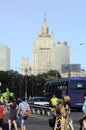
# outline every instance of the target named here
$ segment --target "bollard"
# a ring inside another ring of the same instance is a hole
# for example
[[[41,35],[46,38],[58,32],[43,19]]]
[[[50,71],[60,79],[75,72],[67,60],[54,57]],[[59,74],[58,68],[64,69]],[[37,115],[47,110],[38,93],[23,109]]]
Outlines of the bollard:
[[[52,112],[48,111],[46,112],[47,116],[50,116],[52,114],[50,113]]]
[[[33,110],[32,108],[32,113],[35,114],[36,113],[34,108]]]
[[[43,109],[42,111],[42,115],[45,115],[45,111]]]
[[[39,116],[40,114],[40,110],[38,108],[37,113]]]

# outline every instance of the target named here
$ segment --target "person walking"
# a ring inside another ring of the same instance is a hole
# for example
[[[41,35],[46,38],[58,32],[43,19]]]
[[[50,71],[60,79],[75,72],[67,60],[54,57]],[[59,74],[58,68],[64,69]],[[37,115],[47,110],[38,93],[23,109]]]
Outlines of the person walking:
[[[70,130],[74,130],[73,121],[71,115],[71,99],[69,95],[67,95],[63,97],[64,106],[66,114],[66,126],[67,128],[66,129],[70,127],[72,129]]]
[[[86,117],[86,92],[84,95],[84,102],[82,106],[82,110],[84,114],[84,117]]]
[[[24,111],[26,107],[30,113],[30,108],[29,104],[25,101],[25,98],[21,98],[21,102],[19,103],[18,114],[17,112],[18,115],[16,116],[20,116],[19,117],[21,128],[21,130],[26,130],[27,118],[27,116],[24,116]]]
[[[83,115],[82,126],[82,130],[86,130],[86,93],[84,93],[84,102],[82,106],[82,110],[84,114]]]
[[[1,103],[0,105],[0,130],[3,130],[3,119],[5,114],[5,110],[3,105]]]
[[[54,93],[50,101],[52,107],[54,108],[57,104],[59,100],[55,95]]]
[[[54,130],[65,130],[66,120],[66,114],[64,106],[63,101],[62,101],[58,103],[55,109],[54,114],[54,115],[56,119],[55,118],[55,123]]]
[[[9,102],[6,103],[7,106],[10,106],[9,116],[8,120],[9,130],[11,130],[12,124],[13,122],[15,130],[18,130],[16,121],[17,117],[17,112],[18,106],[16,102],[13,97],[9,97]]]

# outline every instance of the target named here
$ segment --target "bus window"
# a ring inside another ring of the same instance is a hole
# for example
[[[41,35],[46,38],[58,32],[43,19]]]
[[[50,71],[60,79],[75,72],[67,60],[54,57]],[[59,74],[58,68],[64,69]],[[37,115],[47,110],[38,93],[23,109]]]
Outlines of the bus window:
[[[67,96],[67,86],[63,86],[62,93],[62,99],[66,94]]]
[[[70,87],[68,88],[73,89],[75,90],[76,89],[86,89],[86,81],[78,80],[80,81],[76,80],[77,81],[71,80],[70,83]]]

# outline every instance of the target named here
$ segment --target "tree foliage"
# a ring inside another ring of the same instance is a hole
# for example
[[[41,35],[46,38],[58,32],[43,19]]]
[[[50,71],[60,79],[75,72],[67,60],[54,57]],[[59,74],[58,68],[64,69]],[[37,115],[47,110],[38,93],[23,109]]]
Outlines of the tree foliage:
[[[27,93],[28,97],[31,96],[42,96],[44,95],[43,90],[44,92],[44,85],[47,79],[48,80],[53,80],[61,78],[61,76],[59,72],[55,70],[50,70],[49,72],[41,74],[36,75],[38,76],[30,75],[32,76],[25,75],[25,76],[20,74],[16,71],[11,70],[9,71],[5,71],[7,72],[1,71],[0,72],[0,80],[1,84],[0,89],[1,92],[5,92],[7,87],[8,88],[9,88],[10,91],[14,93],[15,97],[24,96],[25,94],[25,88],[27,85]]]

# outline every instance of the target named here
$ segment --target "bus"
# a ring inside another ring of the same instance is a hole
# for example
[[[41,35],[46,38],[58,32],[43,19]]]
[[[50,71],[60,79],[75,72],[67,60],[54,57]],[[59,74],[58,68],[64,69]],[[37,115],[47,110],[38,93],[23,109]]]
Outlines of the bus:
[[[60,99],[62,99],[65,95],[69,95],[71,99],[71,107],[76,108],[81,108],[84,101],[84,93],[86,93],[86,77],[69,77],[67,78],[54,80],[50,81],[46,81],[45,86],[44,84],[45,97],[49,102],[53,94],[57,95],[55,96],[58,97]]]

